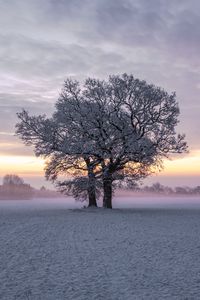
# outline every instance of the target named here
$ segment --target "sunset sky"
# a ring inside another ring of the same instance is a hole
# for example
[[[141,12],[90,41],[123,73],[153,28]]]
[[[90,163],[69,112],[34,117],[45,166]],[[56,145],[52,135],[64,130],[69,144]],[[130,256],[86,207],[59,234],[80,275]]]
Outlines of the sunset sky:
[[[176,131],[185,133],[190,152],[165,162],[165,170],[152,178],[147,182],[160,182],[169,186],[182,185],[194,186],[200,184],[200,37],[200,0],[65,0],[0,0],[0,180],[5,174],[15,173],[21,176],[34,186],[48,185],[43,178],[43,160],[35,157],[32,148],[24,146],[20,140],[14,136],[15,126],[17,120],[16,113],[25,108],[33,114],[51,114],[65,78],[70,76],[82,81],[88,76],[93,77],[105,78],[110,74],[132,73],[136,77],[164,88],[170,93],[175,90],[180,109],[180,123]]]

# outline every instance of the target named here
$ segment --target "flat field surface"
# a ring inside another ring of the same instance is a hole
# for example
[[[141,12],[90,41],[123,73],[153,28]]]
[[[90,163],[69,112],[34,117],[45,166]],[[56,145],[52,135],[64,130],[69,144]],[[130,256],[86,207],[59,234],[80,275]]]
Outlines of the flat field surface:
[[[69,209],[64,207],[12,209],[0,205],[0,300],[7,300],[17,299],[22,300],[51,300],[72,299],[89,300],[102,299],[106,300],[159,299],[200,299],[200,209],[172,209],[156,208],[116,209],[112,210],[98,209]]]

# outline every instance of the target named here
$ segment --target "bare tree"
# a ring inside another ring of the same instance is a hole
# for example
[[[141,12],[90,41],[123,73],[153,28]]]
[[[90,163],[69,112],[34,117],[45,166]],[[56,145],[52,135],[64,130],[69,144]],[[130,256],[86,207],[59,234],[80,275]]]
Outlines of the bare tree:
[[[176,135],[175,128],[178,122],[179,108],[174,94],[170,95],[162,89],[136,79],[131,75],[125,74],[121,76],[110,76],[106,82],[95,79],[87,79],[81,88],[78,82],[69,79],[65,81],[63,90],[56,104],[56,110],[51,119],[44,116],[32,117],[25,111],[18,114],[20,121],[16,126],[16,132],[27,145],[34,145],[36,155],[47,157],[46,177],[62,187],[68,186],[71,191],[78,191],[77,187],[82,185],[83,177],[87,180],[87,191],[89,198],[89,205],[96,205],[96,184],[101,178],[104,194],[103,203],[104,207],[112,208],[112,202],[113,182],[128,178],[135,181],[145,177],[152,173],[157,168],[161,168],[163,158],[167,157],[172,153],[182,153],[188,149],[183,135]],[[75,179],[62,182],[58,180],[58,176],[67,174]],[[72,184],[76,189],[71,188]]]
[[[3,181],[3,186],[10,186],[14,185],[19,186],[24,184],[24,180],[17,175],[13,174],[8,174],[4,176]]]
[[[7,174],[9,175],[5,175],[3,179],[3,184],[0,190],[0,198],[11,199],[30,199],[33,195],[33,188],[28,184],[24,183],[24,180],[17,175],[13,174]]]

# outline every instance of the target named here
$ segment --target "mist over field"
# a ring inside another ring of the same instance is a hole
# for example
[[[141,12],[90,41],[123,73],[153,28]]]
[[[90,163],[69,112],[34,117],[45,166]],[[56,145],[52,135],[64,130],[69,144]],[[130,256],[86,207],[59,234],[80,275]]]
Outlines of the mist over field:
[[[153,195],[135,194],[128,191],[118,191],[115,195],[113,199],[113,209],[144,208],[148,209],[153,208],[162,208],[166,209],[171,208],[175,208],[182,209],[186,208],[190,209],[195,208],[200,208],[200,196],[187,196],[189,195],[181,196],[173,196]],[[61,195],[61,197],[53,198],[41,198],[25,199],[21,200],[17,199],[5,200],[0,200],[0,209],[23,210],[33,210],[56,209],[80,209],[85,207],[89,204],[85,201],[75,201],[73,197],[65,197]],[[102,208],[102,200],[98,200],[98,206]]]

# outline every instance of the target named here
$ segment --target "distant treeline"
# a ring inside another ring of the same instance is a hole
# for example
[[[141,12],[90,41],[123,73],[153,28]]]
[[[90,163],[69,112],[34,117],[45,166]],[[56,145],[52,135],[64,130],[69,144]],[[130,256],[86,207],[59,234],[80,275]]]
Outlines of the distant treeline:
[[[173,195],[200,195],[200,186],[193,187],[189,187],[185,186],[186,187],[180,186],[173,188],[166,186],[162,185],[159,183],[155,183],[150,186],[146,186],[140,187],[136,185],[130,186],[129,185],[129,189],[133,190],[136,192],[142,192],[150,194],[156,194]],[[126,186],[125,189],[127,188]]]
[[[10,174],[3,177],[3,183],[0,187],[0,200],[19,199],[29,199],[43,197],[58,197],[59,195],[58,193],[54,191],[48,190],[44,187],[42,187],[38,190],[34,188],[29,184],[25,183],[24,180],[17,175]]]
[[[0,187],[0,200],[18,199],[22,199],[43,198],[52,198],[62,196],[58,192],[46,189],[43,185],[39,190],[34,188],[29,184],[25,183],[23,179],[16,175],[10,174],[12,175],[6,175],[3,179],[3,183]],[[181,186],[173,188],[166,186],[162,185],[159,183],[155,183],[150,186],[140,186],[133,182],[126,182],[115,185],[118,190],[129,190],[139,193],[149,194],[170,195],[193,195],[200,196],[200,186],[193,187],[183,187]]]

